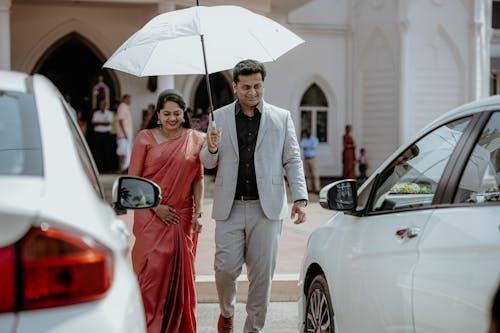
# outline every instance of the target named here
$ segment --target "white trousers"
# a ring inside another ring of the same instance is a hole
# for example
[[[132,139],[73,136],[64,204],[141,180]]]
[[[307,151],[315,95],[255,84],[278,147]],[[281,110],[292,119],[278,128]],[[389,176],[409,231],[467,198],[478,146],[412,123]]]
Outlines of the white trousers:
[[[244,327],[244,333],[253,332],[260,333],[263,329],[271,293],[271,287],[276,261],[280,236],[282,229],[282,220],[270,220],[264,215],[259,200],[243,201],[235,200],[230,214],[227,220],[216,221],[215,237],[216,249],[214,266],[216,283],[221,313],[224,317],[233,317],[236,300],[236,280],[241,272],[243,263],[246,263],[249,283],[249,288],[246,307],[247,316]]]

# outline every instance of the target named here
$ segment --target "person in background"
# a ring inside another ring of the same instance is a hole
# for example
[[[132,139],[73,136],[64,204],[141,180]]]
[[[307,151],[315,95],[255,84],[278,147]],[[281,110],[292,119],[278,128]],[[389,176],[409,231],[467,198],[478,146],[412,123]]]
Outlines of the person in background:
[[[116,153],[118,157],[118,163],[119,173],[126,173],[129,166],[132,146],[133,134],[133,128],[131,112],[130,113],[131,95],[125,94],[122,98],[122,102],[118,105],[116,116],[116,142],[117,144]]]
[[[155,112],[155,105],[153,104],[148,104],[147,108],[144,114],[143,113],[143,117],[141,125],[140,130],[145,129],[149,126],[148,125],[152,118]]]
[[[348,124],[345,127],[345,133],[343,136],[343,179],[356,179],[355,170],[355,163],[356,159],[355,154],[355,148],[356,148],[353,137],[351,136],[352,126]]]
[[[164,332],[173,333],[196,333],[196,297],[194,264],[198,234],[201,230],[201,215],[204,184],[203,179],[203,168],[200,162],[199,154],[205,139],[205,134],[190,129],[189,119],[185,111],[186,105],[180,93],[174,90],[166,90],[159,95],[153,119],[159,123],[152,128],[142,130],[138,133],[133,146],[129,175],[143,177],[155,182],[161,187],[162,198],[159,206],[149,210],[135,210],[133,232],[136,238],[132,251],[132,262],[141,290],[147,325],[147,332],[152,333]]]
[[[307,129],[303,129],[301,135],[300,147],[303,149],[304,167],[305,175],[309,192],[318,193],[320,189],[320,183],[318,174],[316,168],[316,159],[317,151],[316,151],[319,141],[317,137],[311,135],[310,131]]]
[[[367,173],[366,173],[369,166],[369,163],[365,148],[361,148],[360,151],[360,155],[358,161],[358,167],[359,173],[358,180],[363,181],[367,179]]]
[[[114,153],[112,149],[113,145],[111,132],[114,113],[106,108],[106,102],[103,98],[98,104],[99,108],[93,112],[91,123],[93,129],[93,133],[90,146],[98,168],[99,172],[103,173],[112,172],[112,162]]]
[[[253,60],[242,60],[233,69],[233,89],[238,100],[217,110],[213,113],[218,130],[211,129],[200,155],[204,168],[211,169],[217,168],[212,215],[216,222],[215,236],[216,248],[214,267],[220,310],[217,328],[219,333],[232,333],[236,298],[236,281],[242,270],[242,264],[246,265],[249,284],[246,308],[247,316],[244,326],[243,332],[262,332],[265,322],[282,226],[282,221],[288,216],[288,204],[285,187],[285,173],[290,187],[293,203],[290,215],[296,225],[306,221],[306,208],[308,197],[299,146],[290,112],[267,103],[263,99],[266,72],[263,64]]]

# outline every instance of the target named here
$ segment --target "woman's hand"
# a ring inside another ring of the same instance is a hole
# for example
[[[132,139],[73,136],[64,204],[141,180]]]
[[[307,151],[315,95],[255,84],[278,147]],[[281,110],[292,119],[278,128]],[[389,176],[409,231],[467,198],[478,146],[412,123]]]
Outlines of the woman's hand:
[[[153,209],[155,213],[158,217],[161,220],[166,224],[178,224],[180,220],[180,216],[177,214],[175,209],[169,206],[160,204],[162,205],[159,205]]]
[[[195,213],[192,218],[192,224],[193,234],[200,233],[201,233],[203,225],[202,224],[202,218],[201,213]]]

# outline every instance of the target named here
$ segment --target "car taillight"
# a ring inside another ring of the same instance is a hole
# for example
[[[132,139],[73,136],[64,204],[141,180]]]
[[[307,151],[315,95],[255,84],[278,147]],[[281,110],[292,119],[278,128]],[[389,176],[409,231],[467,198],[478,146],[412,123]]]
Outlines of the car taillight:
[[[0,279],[2,283],[0,303],[0,312],[45,308],[72,304],[100,299],[110,287],[113,276],[113,259],[111,251],[91,238],[77,233],[54,228],[44,228],[34,227],[15,245],[0,249]],[[4,260],[4,252],[6,259],[11,253],[11,260]],[[3,297],[4,292],[7,297]],[[6,275],[2,274],[5,270]]]
[[[15,266],[15,251],[14,246],[8,246],[10,247],[1,248],[0,252],[0,313],[5,312],[11,311],[15,306],[15,295],[16,289]]]

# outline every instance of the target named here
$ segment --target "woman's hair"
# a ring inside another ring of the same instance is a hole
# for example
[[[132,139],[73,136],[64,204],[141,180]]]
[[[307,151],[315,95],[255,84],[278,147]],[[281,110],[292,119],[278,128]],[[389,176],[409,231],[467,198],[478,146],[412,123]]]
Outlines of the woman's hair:
[[[159,94],[156,106],[155,112],[152,116],[146,128],[150,129],[153,128],[158,127],[158,113],[164,106],[166,102],[170,101],[178,104],[180,108],[184,111],[184,121],[181,126],[185,128],[191,128],[189,119],[188,112],[186,112],[186,104],[181,94],[177,91],[173,89],[167,89]]]

